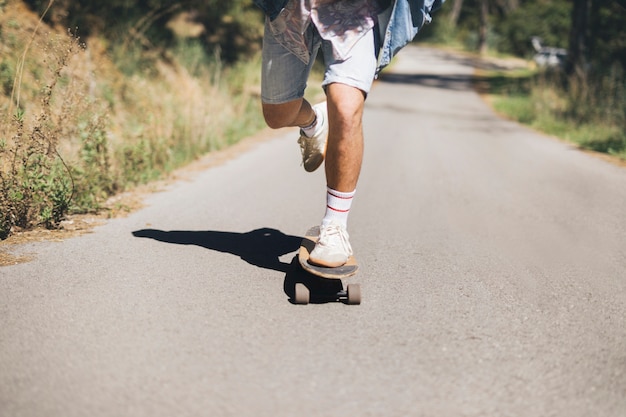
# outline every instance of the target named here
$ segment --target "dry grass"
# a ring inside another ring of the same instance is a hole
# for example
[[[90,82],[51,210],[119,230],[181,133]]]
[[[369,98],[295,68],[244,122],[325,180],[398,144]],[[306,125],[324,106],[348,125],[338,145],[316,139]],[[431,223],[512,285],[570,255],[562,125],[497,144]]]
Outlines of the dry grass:
[[[145,50],[137,35],[121,40],[117,48],[96,37],[88,39],[86,45],[76,35],[42,25],[41,19],[26,8],[21,1],[8,1],[0,14],[0,81],[4,91],[0,98],[0,237],[39,226],[56,229],[69,213],[97,213],[111,196],[157,178],[205,154],[233,143],[263,126],[257,102],[258,60],[225,69],[220,61],[200,50],[183,47],[178,51]]]

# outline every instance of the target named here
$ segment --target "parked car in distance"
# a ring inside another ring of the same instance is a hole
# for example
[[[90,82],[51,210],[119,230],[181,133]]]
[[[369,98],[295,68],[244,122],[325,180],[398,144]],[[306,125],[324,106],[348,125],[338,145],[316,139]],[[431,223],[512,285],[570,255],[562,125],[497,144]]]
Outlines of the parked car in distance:
[[[567,58],[567,50],[563,48],[552,47],[543,45],[540,37],[532,37],[531,41],[536,53],[533,58],[536,64],[540,67],[548,67],[552,68],[557,67],[563,67]]]

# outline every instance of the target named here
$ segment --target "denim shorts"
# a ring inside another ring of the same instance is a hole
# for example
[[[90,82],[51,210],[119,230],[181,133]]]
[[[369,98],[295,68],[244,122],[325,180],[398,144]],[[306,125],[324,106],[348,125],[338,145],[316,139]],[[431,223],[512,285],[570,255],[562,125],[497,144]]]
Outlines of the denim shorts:
[[[321,47],[325,65],[324,79],[322,83],[323,88],[332,83],[339,83],[355,87],[367,94],[370,90],[375,76],[377,64],[374,29],[367,32],[353,47],[350,51],[350,55],[344,60],[338,60],[333,57],[332,44],[321,38],[314,25],[310,24],[305,34],[306,40],[309,47],[310,57],[308,65],[276,40],[266,22],[263,42],[262,81],[262,102],[270,104],[280,104],[302,98],[306,87],[308,78],[318,52]]]

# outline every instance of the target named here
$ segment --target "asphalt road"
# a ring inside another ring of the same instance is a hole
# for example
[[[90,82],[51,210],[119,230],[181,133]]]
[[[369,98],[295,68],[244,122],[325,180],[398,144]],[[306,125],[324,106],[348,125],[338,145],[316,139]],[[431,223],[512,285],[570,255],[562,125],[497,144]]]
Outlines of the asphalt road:
[[[0,415],[13,417],[30,416],[272,416],[616,416],[626,416],[626,170],[496,116],[469,86],[470,62],[446,53],[410,47],[402,53],[394,74],[388,74],[375,85],[365,108],[366,158],[350,220],[351,240],[362,269],[354,281],[362,284],[363,303],[359,306],[322,302],[301,306],[290,303],[295,281],[302,277],[293,263],[300,237],[323,216],[325,184],[322,171],[307,175],[300,166],[295,131],[285,131],[226,162],[150,196],[145,208],[126,218],[109,221],[93,233],[64,241],[23,245],[18,251],[37,254],[30,263],[0,268]]]

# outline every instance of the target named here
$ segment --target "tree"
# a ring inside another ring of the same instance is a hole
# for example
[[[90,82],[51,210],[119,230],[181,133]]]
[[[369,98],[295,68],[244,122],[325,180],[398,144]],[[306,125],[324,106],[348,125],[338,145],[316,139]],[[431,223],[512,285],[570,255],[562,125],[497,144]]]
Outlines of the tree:
[[[449,15],[449,20],[452,26],[452,27],[456,27],[460,16],[463,5],[463,0],[454,0],[452,6],[451,11]]]
[[[487,50],[487,40],[489,20],[489,0],[480,0],[480,21],[478,41],[478,49],[480,54],[482,55],[486,54]]]
[[[569,74],[575,74],[581,78],[586,78],[586,74],[588,69],[588,18],[590,11],[590,0],[574,0],[572,10],[572,23],[570,32],[569,43],[568,60],[565,71]]]
[[[571,4],[567,1],[527,1],[520,4],[518,8],[505,15],[500,17],[495,21],[494,30],[498,37],[497,41],[498,51],[512,53],[520,57],[530,58],[535,52],[531,45],[531,38],[540,37],[544,45],[560,48],[567,48],[571,24]]]
[[[209,52],[219,51],[223,60],[234,62],[246,53],[254,50],[262,34],[263,19],[260,10],[254,6],[251,0],[183,0],[179,1],[157,0],[110,0],[102,2],[95,2],[91,0],[56,0],[46,19],[53,24],[77,29],[81,38],[87,39],[92,35],[101,35],[115,42],[120,39],[125,43],[136,43],[149,49],[153,47],[160,48],[167,47],[176,41],[172,33],[167,27],[167,23],[179,13],[186,12],[195,17],[195,23],[204,25],[204,34],[200,41]],[[33,9],[41,11],[48,5],[50,0],[25,0]]]

